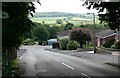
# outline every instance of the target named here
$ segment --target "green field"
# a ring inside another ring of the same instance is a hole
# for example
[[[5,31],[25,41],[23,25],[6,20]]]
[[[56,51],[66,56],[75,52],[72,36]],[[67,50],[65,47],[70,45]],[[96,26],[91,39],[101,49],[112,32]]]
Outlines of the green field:
[[[45,21],[45,23],[49,24],[53,23],[51,24],[56,23],[56,19],[62,19],[66,17],[50,17],[44,18],[46,17],[42,18],[32,18],[30,19],[34,22],[42,23],[42,21]]]
[[[62,19],[64,24],[66,23],[64,19],[63,21],[63,19],[68,17],[45,17],[43,18],[32,18],[30,19],[34,22],[42,23],[42,21],[43,21],[48,24],[52,24],[56,23],[56,19]],[[84,24],[93,24],[92,19],[78,18],[79,17],[75,18],[77,17],[72,17],[72,19],[68,20],[70,22],[74,24],[75,25],[80,25],[81,23]],[[100,22],[97,20],[96,20],[97,22],[96,23]]]

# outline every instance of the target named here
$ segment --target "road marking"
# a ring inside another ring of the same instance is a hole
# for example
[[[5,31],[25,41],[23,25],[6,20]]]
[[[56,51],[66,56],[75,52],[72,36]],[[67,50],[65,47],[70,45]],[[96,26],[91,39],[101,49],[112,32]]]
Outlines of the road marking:
[[[62,64],[70,68],[70,69],[74,69],[74,68],[62,62],[61,61]]]
[[[19,59],[20,61],[22,59],[22,55]]]
[[[91,77],[83,73],[80,73],[83,75],[89,78],[91,78]]]
[[[58,62],[60,61],[58,60],[57,60]]]

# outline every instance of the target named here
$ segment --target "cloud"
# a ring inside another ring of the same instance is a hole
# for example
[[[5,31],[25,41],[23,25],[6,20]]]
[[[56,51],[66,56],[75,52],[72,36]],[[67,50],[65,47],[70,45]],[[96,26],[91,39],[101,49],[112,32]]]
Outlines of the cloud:
[[[41,4],[41,7],[39,4],[35,3],[36,9],[37,7],[36,11],[39,12],[64,12],[79,13],[85,13],[90,12],[91,13],[92,12],[97,13],[97,11],[95,10],[87,10],[83,5],[82,7],[83,2],[79,0],[40,0]]]

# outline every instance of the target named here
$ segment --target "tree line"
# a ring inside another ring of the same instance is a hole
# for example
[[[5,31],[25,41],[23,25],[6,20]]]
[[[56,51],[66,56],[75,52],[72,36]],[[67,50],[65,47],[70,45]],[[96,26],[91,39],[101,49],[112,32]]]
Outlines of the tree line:
[[[59,12],[36,12],[33,17],[35,18],[46,17],[76,17],[87,18],[91,18],[91,16],[87,16],[86,14],[75,13],[71,13]]]

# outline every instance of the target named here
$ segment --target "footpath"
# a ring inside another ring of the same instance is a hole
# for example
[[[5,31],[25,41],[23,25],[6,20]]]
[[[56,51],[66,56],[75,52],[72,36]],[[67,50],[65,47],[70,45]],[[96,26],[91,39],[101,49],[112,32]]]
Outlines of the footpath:
[[[120,68],[120,59],[119,61],[120,56],[118,55],[105,54],[95,53],[93,52],[95,51],[83,51],[71,50],[73,51],[69,50],[63,50],[48,48],[44,49],[47,50],[51,52],[53,52],[65,54],[69,55],[74,56],[85,59],[99,63],[100,63],[112,66],[119,68]]]
[[[26,51],[26,49],[19,49],[17,52],[17,58],[20,59],[22,58],[22,56]]]

